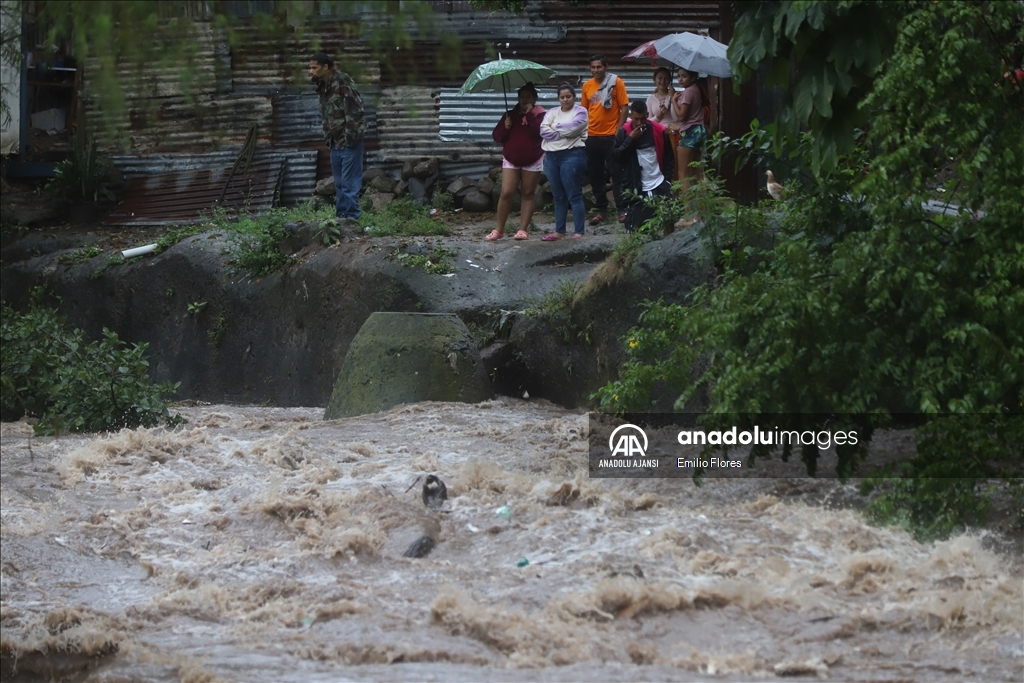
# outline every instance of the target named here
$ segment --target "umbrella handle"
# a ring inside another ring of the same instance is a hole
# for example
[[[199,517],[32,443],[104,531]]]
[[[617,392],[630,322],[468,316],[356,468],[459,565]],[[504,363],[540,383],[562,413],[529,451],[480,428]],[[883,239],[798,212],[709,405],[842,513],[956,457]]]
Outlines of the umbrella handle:
[[[502,73],[503,93],[505,106],[505,110],[508,111],[507,94],[507,83],[506,74]]]

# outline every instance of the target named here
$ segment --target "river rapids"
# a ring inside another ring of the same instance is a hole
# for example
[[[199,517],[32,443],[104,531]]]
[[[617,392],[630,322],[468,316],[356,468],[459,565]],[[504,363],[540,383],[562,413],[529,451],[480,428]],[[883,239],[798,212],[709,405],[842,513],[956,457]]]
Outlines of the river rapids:
[[[978,532],[923,546],[899,529],[873,527],[842,501],[851,488],[834,480],[708,479],[701,489],[684,480],[588,479],[587,416],[542,402],[501,399],[474,405],[422,402],[363,417],[324,422],[322,409],[197,405],[180,409],[189,424],[177,429],[126,430],[116,434],[33,438],[26,422],[2,424],[2,545],[2,672],[4,680],[244,682],[383,681],[734,681],[797,677],[857,681],[1021,681],[1024,677],[1024,589],[1020,558],[996,551]],[[448,496],[438,510],[423,505],[422,486],[430,473],[444,481]],[[426,557],[406,557],[415,545]]]

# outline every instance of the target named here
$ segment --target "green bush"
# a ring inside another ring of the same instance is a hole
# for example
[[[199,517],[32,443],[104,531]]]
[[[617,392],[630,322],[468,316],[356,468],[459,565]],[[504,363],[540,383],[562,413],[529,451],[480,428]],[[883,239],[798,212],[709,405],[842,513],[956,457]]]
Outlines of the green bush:
[[[524,314],[528,317],[537,317],[546,320],[566,343],[575,343],[590,344],[593,327],[593,321],[583,326],[574,315],[576,297],[582,285],[581,281],[567,278],[559,281],[555,288],[547,292],[538,300],[534,301],[525,309]]]
[[[439,189],[435,189],[430,203],[432,207],[444,212],[449,212],[455,209],[454,197],[451,193],[445,192]]]
[[[195,226],[185,226],[172,229],[160,237],[156,242],[157,246],[155,252],[157,254],[161,253],[183,240],[191,236],[201,233],[202,227],[193,225]]]
[[[282,212],[274,210],[255,216],[241,218],[235,225],[233,239],[235,243],[235,263],[240,269],[253,276],[267,275],[279,269],[288,262],[288,257],[281,252],[279,245],[288,236],[284,225],[286,220]]]
[[[115,191],[119,185],[116,171],[109,158],[97,151],[97,144],[95,140],[89,140],[83,135],[76,135],[74,141],[71,156],[56,165],[54,176],[47,186],[60,190],[69,200],[86,201],[115,200],[116,195]]]
[[[886,466],[861,483],[862,494],[875,494],[866,511],[873,522],[901,526],[912,532],[921,541],[935,540],[983,523],[992,505],[992,494],[1004,486],[1016,502],[1019,524],[1024,521],[1024,479],[1020,478],[1021,455],[1024,451],[1024,415],[971,414],[936,416],[917,429],[917,452],[907,461]]]
[[[153,427],[163,418],[172,425],[181,421],[180,416],[169,417],[167,397],[176,391],[178,384],[152,382],[147,375],[146,344],[135,344],[129,347],[113,332],[104,329],[102,339],[88,342],[82,329],[70,329],[56,311],[41,305],[41,292],[35,290],[29,310],[22,315],[5,304],[0,308],[3,350],[0,374],[0,404],[3,420],[15,420],[26,414],[39,419],[34,428],[40,434],[110,431],[141,426]]]
[[[67,253],[62,254],[57,258],[58,262],[67,265],[75,265],[83,263],[102,254],[104,250],[94,245],[88,245]]]
[[[284,224],[303,222],[318,222],[329,217],[329,209],[319,208],[311,201],[298,206],[275,208],[256,215],[229,216],[223,209],[215,209],[209,219],[201,227],[221,230],[230,235],[234,243],[233,252],[235,266],[253,276],[269,275],[289,262],[289,257],[282,253],[280,246],[289,233]],[[194,234],[189,228],[170,233],[175,240]]]
[[[368,234],[375,237],[396,235],[403,236],[438,236],[451,234],[451,229],[445,224],[430,218],[428,208],[414,203],[409,200],[393,200],[383,211],[364,211],[358,221]]]
[[[404,267],[423,268],[427,273],[443,275],[456,272],[455,266],[450,263],[448,259],[456,256],[456,252],[450,249],[442,247],[435,247],[429,255],[417,254],[402,252],[397,248],[392,254],[393,258]]]
[[[775,124],[711,146],[711,160],[734,155],[739,163],[776,151],[770,167],[787,189],[782,200],[757,207],[737,207],[731,216],[709,216],[704,245],[718,273],[714,283],[696,291],[686,306],[651,304],[641,325],[626,336],[628,361],[620,378],[595,394],[594,399],[609,410],[645,409],[653,382],[663,379],[679,388],[678,408],[695,396],[707,396],[706,427],[739,426],[770,419],[780,429],[804,429],[820,415],[833,415],[867,436],[855,448],[837,447],[839,476],[854,475],[875,430],[909,418],[916,430],[916,448],[900,462],[871,476],[869,518],[908,527],[920,540],[937,538],[982,521],[995,493],[1020,495],[1024,448],[1024,257],[1020,227],[1024,222],[1024,168],[1020,146],[1005,143],[1024,138],[1024,119],[1003,114],[1024,106],[1024,90],[1007,81],[999,62],[1005,46],[1020,41],[1024,10],[1019,3],[948,2],[818,3],[779,2],[743,5],[731,49],[739,60],[785,79],[795,72],[799,79]],[[925,211],[936,176],[952,163],[955,176],[948,215]],[[878,45],[868,60],[856,64],[849,59],[868,36]],[[819,452],[814,447],[800,452],[809,474],[815,475]],[[971,84],[971,97],[956,96],[964,82]],[[753,72],[733,64],[738,79]],[[921,63],[943,65],[923,74]],[[755,448],[752,458],[770,455]]]

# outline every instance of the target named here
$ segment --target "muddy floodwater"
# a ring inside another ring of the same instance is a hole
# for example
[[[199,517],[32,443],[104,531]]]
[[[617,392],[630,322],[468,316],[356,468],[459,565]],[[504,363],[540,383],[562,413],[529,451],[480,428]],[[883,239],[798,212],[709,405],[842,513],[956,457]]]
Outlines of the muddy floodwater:
[[[503,399],[475,405],[422,403],[364,417],[324,422],[321,408],[197,406],[180,409],[190,423],[175,431],[141,429],[108,435],[33,438],[26,422],[2,424],[2,672],[4,680],[249,682],[316,681],[674,681],[790,678],[869,681],[1021,681],[1024,677],[1024,600],[1019,558],[999,550],[978,532],[923,546],[901,530],[873,527],[841,502],[853,494],[836,480],[709,480],[699,489],[688,480],[592,480],[587,477],[587,416],[540,402]],[[431,473],[443,480],[448,494],[437,511],[423,504],[423,483]]]

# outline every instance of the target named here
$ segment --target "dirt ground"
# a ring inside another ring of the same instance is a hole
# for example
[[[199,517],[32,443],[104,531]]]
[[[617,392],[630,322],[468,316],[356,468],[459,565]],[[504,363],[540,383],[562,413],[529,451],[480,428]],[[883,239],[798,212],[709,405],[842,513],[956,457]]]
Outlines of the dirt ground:
[[[4,206],[2,222],[4,245],[30,232],[41,233],[50,238],[73,241],[76,246],[95,245],[110,251],[120,250],[154,242],[171,230],[180,226],[130,226],[106,225],[102,222],[113,206],[109,204],[98,207],[80,206],[66,206],[54,191],[45,189],[45,183],[23,180],[3,183],[2,202]],[[471,213],[460,210],[442,212],[436,219],[450,226],[454,236],[480,240],[496,227],[496,213]],[[531,237],[537,239],[541,234],[554,231],[555,218],[550,206],[547,210],[535,212],[530,229]],[[602,235],[622,233],[620,225],[613,217],[603,224],[595,227],[587,226],[587,235]],[[520,212],[511,212],[506,225],[506,239],[510,240],[519,226]],[[26,220],[31,221],[30,227],[18,226]]]

